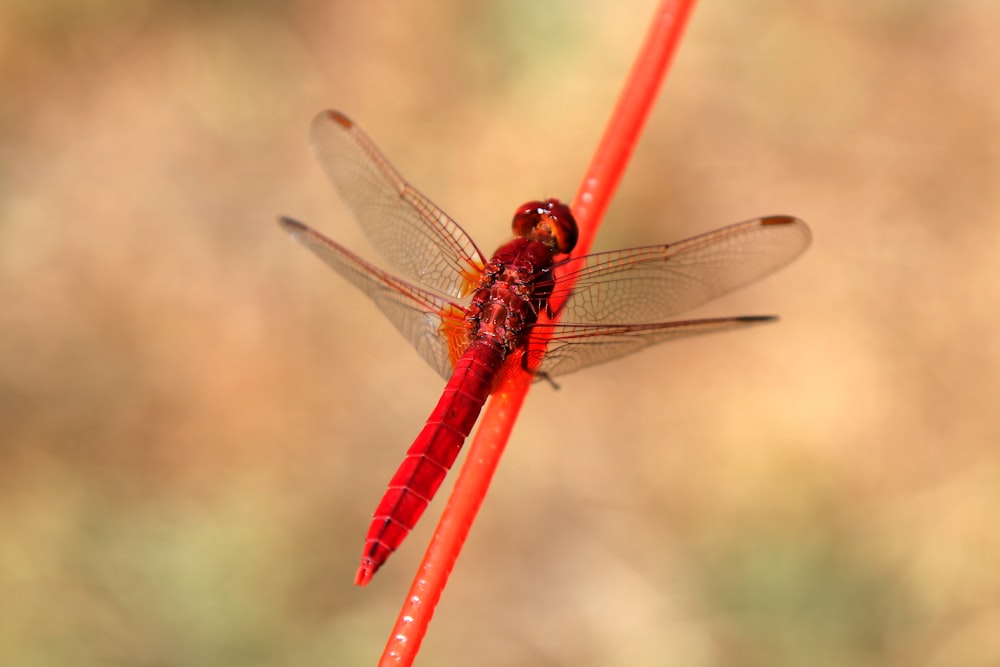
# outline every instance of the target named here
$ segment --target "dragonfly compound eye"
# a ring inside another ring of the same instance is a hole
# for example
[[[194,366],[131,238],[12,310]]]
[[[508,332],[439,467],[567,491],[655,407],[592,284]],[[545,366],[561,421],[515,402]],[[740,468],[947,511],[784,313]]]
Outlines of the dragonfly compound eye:
[[[515,235],[544,243],[558,253],[564,254],[570,252],[576,244],[578,236],[578,229],[569,207],[554,198],[541,201],[532,201],[521,206],[514,215],[512,227]]]

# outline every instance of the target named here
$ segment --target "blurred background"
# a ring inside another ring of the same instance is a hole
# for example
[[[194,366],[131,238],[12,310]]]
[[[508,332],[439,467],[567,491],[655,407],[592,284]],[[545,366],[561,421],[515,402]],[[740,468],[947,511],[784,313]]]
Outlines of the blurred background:
[[[370,665],[376,662],[452,481],[448,482],[418,528],[366,590],[351,585],[371,511],[444,385],[369,303],[277,228],[278,213],[301,218],[369,258],[376,259],[308,151],[307,124],[321,108],[342,109],[364,127],[405,176],[462,223],[487,253],[506,239],[513,207],[530,198],[573,196],[654,7],[655,2],[214,2],[13,0],[0,10],[0,665]],[[867,3],[705,2],[697,8],[657,106],[594,248],[598,250],[671,241],[758,215],[789,212],[810,222],[816,238],[810,251],[786,271],[697,311],[698,315],[781,314],[777,325],[675,343],[562,379],[560,391],[536,384],[429,633],[418,665],[996,665],[1000,651],[1000,454],[998,304],[1000,180],[1000,4],[986,0],[883,0]]]

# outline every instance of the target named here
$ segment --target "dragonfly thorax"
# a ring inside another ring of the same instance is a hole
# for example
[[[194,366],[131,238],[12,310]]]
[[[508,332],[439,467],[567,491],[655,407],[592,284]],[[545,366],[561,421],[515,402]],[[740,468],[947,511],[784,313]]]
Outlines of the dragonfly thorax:
[[[512,240],[499,248],[484,270],[479,287],[474,294],[466,315],[470,339],[487,338],[494,340],[508,353],[522,344],[531,326],[537,319],[538,313],[545,309],[553,287],[551,271],[553,252],[546,243],[521,237]]]

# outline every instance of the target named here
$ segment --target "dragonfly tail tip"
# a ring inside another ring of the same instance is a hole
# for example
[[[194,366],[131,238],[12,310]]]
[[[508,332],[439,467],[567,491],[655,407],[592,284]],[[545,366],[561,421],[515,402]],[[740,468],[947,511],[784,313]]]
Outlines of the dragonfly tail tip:
[[[375,571],[370,562],[363,561],[357,570],[354,582],[356,586],[364,587],[369,583]]]

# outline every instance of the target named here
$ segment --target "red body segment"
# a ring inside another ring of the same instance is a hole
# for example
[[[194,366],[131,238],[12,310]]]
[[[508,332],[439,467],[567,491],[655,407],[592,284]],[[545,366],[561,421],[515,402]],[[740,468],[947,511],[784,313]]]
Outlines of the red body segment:
[[[490,341],[478,341],[473,343],[460,360],[437,405],[389,483],[387,490],[375,511],[366,540],[361,564],[356,579],[359,584],[365,583],[408,535],[443,481],[476,421],[492,389],[493,382],[505,356],[502,350]]]

